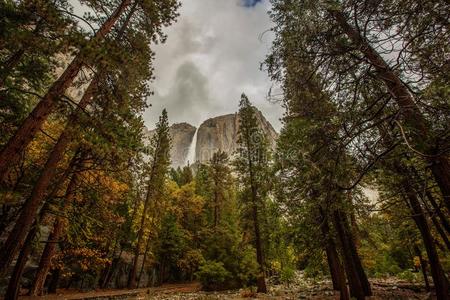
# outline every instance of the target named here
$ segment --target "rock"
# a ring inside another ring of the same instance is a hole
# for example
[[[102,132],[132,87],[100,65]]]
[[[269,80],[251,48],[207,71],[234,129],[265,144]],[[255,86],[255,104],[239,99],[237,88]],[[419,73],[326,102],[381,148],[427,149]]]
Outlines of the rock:
[[[187,123],[176,123],[170,126],[170,135],[172,139],[172,147],[170,152],[171,158],[171,166],[175,168],[184,166],[186,158],[188,154],[196,129],[197,128]],[[155,132],[155,130],[151,130],[146,133],[151,138]]]
[[[237,113],[211,118],[203,122],[198,129],[196,145],[196,160],[202,163],[204,163],[211,159],[212,155],[219,150],[226,152],[230,157],[237,149],[237,144],[239,125],[239,117]],[[257,117],[260,127],[266,136],[270,147],[274,148],[278,135],[269,122],[264,117],[260,111],[257,111]]]
[[[213,154],[219,150],[226,152],[231,157],[237,148],[238,131],[239,127],[239,118],[237,113],[211,118],[203,122],[198,129],[197,136],[197,140],[193,141],[196,129],[195,127],[187,123],[179,123],[173,124],[170,128],[170,134],[172,138],[171,159],[171,163],[173,168],[181,167],[186,165],[186,161],[192,142],[195,142],[195,160],[204,163],[208,162],[211,158]],[[274,149],[278,135],[269,122],[265,118],[259,110],[256,115],[260,126],[264,133],[271,148]],[[155,132],[155,129],[147,132],[147,134],[150,138]]]
[[[179,123],[173,124],[170,128],[170,134],[172,138],[172,146],[170,154],[173,167],[184,166],[186,158],[188,154],[196,129],[195,127],[187,123]]]

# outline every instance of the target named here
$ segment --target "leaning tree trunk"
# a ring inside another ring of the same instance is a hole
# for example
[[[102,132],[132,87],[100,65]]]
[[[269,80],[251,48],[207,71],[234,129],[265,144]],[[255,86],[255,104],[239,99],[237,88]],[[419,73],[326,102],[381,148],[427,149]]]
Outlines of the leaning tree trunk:
[[[377,73],[376,76],[383,81],[399,107],[406,124],[413,129],[416,135],[415,139],[415,145],[418,150],[425,153],[425,159],[429,164],[434,177],[443,195],[446,207],[450,210],[450,164],[445,154],[437,154],[430,148],[431,142],[428,142],[429,138],[429,125],[417,106],[412,95],[396,73],[390,67],[380,55],[360,33],[348,23],[345,14],[340,10],[330,8],[328,11],[332,16],[357,49],[359,49],[368,61],[375,69]]]
[[[20,286],[20,280],[27,262],[33,250],[33,243],[32,243],[36,236],[38,229],[38,223],[36,220],[28,234],[23,247],[17,260],[12,274],[9,281],[7,291],[5,295],[4,299],[17,299]],[[49,204],[48,201],[43,208],[40,218],[41,220],[46,218]],[[60,186],[68,174],[64,174],[61,178],[57,186]],[[53,194],[57,192],[58,188],[54,188]],[[70,165],[73,166],[73,160]]]
[[[154,179],[155,174],[158,161],[153,161],[148,182],[147,194],[146,195],[143,212],[142,214],[140,227],[138,233],[138,239],[137,244],[135,250],[133,262],[132,267],[129,274],[128,283],[128,288],[136,288],[136,278],[138,266],[138,260],[140,253],[140,249],[143,241],[145,224],[147,212],[149,208],[150,202],[153,196],[153,191],[151,187],[151,184]],[[160,148],[160,143],[158,142],[155,152],[157,153]]]
[[[78,116],[91,101],[96,84],[96,80],[93,80],[80,101],[76,110],[69,118],[69,120],[64,130],[61,134],[50,155],[45,165],[43,170],[36,183],[30,196],[23,205],[21,213],[17,221],[0,252],[0,275],[4,273],[22,246],[27,233],[31,225],[34,221],[40,206],[45,198],[45,194],[50,184],[56,173],[58,165],[63,158],[64,154],[72,140],[73,131],[78,119]]]
[[[49,236],[41,257],[37,271],[30,290],[30,296],[42,296],[46,279],[51,266],[51,260],[55,255],[57,250],[57,246],[58,242],[63,235],[65,230],[67,220],[62,216],[58,216],[54,223],[53,229]],[[67,188],[65,200],[64,205],[62,210],[62,214],[66,213],[70,206],[75,196],[75,191],[77,184],[79,175],[76,172],[72,177]]]
[[[25,267],[29,257],[31,255],[33,248],[33,241],[36,235],[37,231],[37,226],[36,222],[33,227],[28,234],[21,252],[17,260],[12,274],[8,284],[7,290],[4,296],[4,299],[14,300],[18,299],[20,286],[20,281]]]
[[[426,196],[429,201],[433,207],[441,223],[448,235],[450,235],[450,224],[447,218],[444,214],[441,208],[437,203],[432,194],[431,191],[427,190],[426,191]]]
[[[120,262],[123,251],[123,249],[121,248],[118,256],[113,258],[110,269],[109,269],[101,286],[101,288],[107,288],[109,285],[113,277]]]
[[[391,165],[386,163],[385,167],[394,170],[400,178],[399,187],[403,192],[406,204],[413,213],[412,217],[421,234],[427,254],[429,259],[431,272],[435,286],[437,296],[439,300],[442,299],[449,300],[449,283],[446,277],[439,259],[432,234],[428,225],[424,210],[422,208],[419,200],[410,179],[412,174],[404,164],[398,159],[394,159]],[[383,138],[383,143],[387,148],[392,142],[392,138],[381,124],[378,128]]]
[[[152,192],[149,185],[149,187],[147,193],[143,211],[141,219],[140,226],[138,233],[138,240],[135,249],[134,257],[132,267],[129,274],[128,287],[129,288],[136,288],[136,278],[138,266],[138,261],[140,253],[140,248],[141,248],[144,236],[144,230],[147,212],[149,207],[152,195]],[[151,176],[149,181],[151,181],[153,177],[154,176]],[[152,175],[153,175],[153,170],[154,168],[152,166]]]
[[[415,254],[419,257],[420,265],[424,280],[426,289],[426,291],[430,291],[430,287],[427,273],[426,269],[427,265],[427,263],[423,258],[422,254],[418,246],[416,245],[414,245],[414,250]]]
[[[141,280],[144,270],[145,264],[146,258],[147,260],[148,253],[150,249],[150,242],[151,240],[149,236],[148,238],[145,249],[143,259],[141,266],[141,268],[139,274],[137,284],[138,289],[141,282]]]
[[[365,292],[354,261],[349,244],[349,240],[347,236],[346,229],[344,225],[339,212],[334,210],[333,215],[334,226],[338,234],[339,239],[342,250],[342,253],[344,261],[344,265],[349,283],[350,289],[350,295],[358,300],[362,300],[365,299]]]
[[[342,222],[343,220],[343,225],[345,228],[346,235],[348,240],[348,244],[350,247],[351,254],[359,277],[365,294],[367,296],[371,296],[372,292],[371,287],[366,274],[362,265],[362,263],[358,253],[356,244],[351,230],[348,222],[345,215],[344,215],[340,211],[341,217]]]
[[[439,234],[441,237],[441,238],[446,246],[449,252],[450,250],[450,241],[443,229],[442,230],[441,224],[440,224],[435,216],[432,216],[431,219],[434,225],[436,230]]]
[[[330,234],[330,230],[329,226],[328,221],[322,209],[320,209],[320,213],[322,217],[321,229],[323,236],[326,240],[325,243],[326,243],[325,247],[327,258],[329,268],[332,279],[333,289],[340,291],[340,300],[350,300],[349,295],[346,283],[345,273],[341,264],[337,250],[335,242]]]
[[[412,218],[416,224],[421,234],[427,254],[429,260],[431,272],[436,291],[437,299],[440,300],[450,300],[450,287],[439,259],[432,235],[429,228],[425,215],[425,213],[422,208],[416,194],[405,177],[402,181],[402,186],[406,195],[408,202],[413,214]]]
[[[18,160],[20,155],[31,141],[35,135],[40,129],[50,114],[54,111],[58,99],[63,96],[68,87],[72,84],[79,71],[83,67],[85,59],[85,54],[83,49],[73,60],[58,79],[53,84],[37,105],[4,147],[0,154],[0,183],[5,181],[11,168]],[[113,13],[102,25],[88,44],[93,45],[102,41],[109,32],[125,10],[130,4],[132,0],[122,0],[120,4]]]

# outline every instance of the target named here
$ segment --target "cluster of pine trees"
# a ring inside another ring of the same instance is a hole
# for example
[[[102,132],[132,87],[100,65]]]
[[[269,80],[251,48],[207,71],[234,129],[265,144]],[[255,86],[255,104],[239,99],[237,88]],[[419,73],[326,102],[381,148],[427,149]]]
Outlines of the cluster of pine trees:
[[[256,110],[244,94],[240,98],[238,150],[230,157],[220,150],[206,163],[171,170],[168,113],[164,110],[151,137],[144,136],[142,114],[152,93],[147,85],[154,77],[152,44],[166,41],[162,29],[176,20],[179,3],[175,0],[82,0],[89,12],[79,17],[67,1],[9,0],[0,2],[0,281],[6,299],[17,299],[22,287],[32,296],[55,292],[57,288],[136,288],[169,282],[200,281],[204,289],[211,290],[256,286],[258,292],[267,292],[267,283],[290,282],[298,269],[308,276],[329,276],[342,299],[362,299],[372,294],[370,277],[391,276],[420,280],[430,289],[433,284],[438,299],[449,299],[450,244],[449,83],[449,3],[443,0],[385,0],[367,1],[345,0],[272,0],[274,44],[264,64],[273,81],[282,89],[278,99],[286,110],[275,150],[269,145],[257,119]],[[375,199],[368,199],[368,187],[380,195]]]
[[[381,264],[405,267],[404,257],[417,256],[428,286],[427,261],[438,299],[449,299],[448,262],[450,250],[449,237],[450,188],[449,139],[450,112],[448,71],[449,31],[448,1],[383,1],[330,0],[318,1],[273,1],[271,15],[275,25],[273,29],[275,36],[272,49],[266,60],[266,67],[272,79],[281,85],[282,102],[286,109],[283,127],[276,152],[277,194],[286,214],[303,229],[300,236],[311,252],[319,250],[325,252],[335,289],[341,290],[341,299],[349,299],[346,281],[349,285],[350,296],[361,299],[372,294],[367,272],[382,271]],[[362,189],[365,185],[374,188],[381,194],[376,204],[368,202]],[[378,259],[385,252],[384,259]],[[395,272],[393,268],[384,271]]]
[[[148,83],[153,77],[152,62],[154,55],[151,49],[152,45],[166,40],[162,30],[176,19],[179,3],[175,0],[149,1],[145,0],[81,1],[88,12],[81,17],[67,1],[8,0],[0,2],[0,97],[1,151],[0,155],[1,213],[0,277],[3,285],[7,285],[6,299],[15,299],[19,291],[21,279],[29,260],[37,258],[38,269],[33,274],[29,288],[30,295],[42,295],[45,287],[54,291],[63,277],[69,286],[77,282],[85,283],[100,274],[99,284],[106,286],[111,279],[110,271],[117,249],[135,246],[128,236],[134,225],[130,211],[133,203],[139,199],[137,174],[146,167],[142,156],[150,154],[155,164],[160,164],[156,145],[146,149],[143,139],[143,126],[142,113],[147,106],[146,99],[151,93]],[[42,244],[42,236],[49,238]],[[156,172],[162,172],[161,167],[156,167]],[[163,175],[155,175],[157,181]]]

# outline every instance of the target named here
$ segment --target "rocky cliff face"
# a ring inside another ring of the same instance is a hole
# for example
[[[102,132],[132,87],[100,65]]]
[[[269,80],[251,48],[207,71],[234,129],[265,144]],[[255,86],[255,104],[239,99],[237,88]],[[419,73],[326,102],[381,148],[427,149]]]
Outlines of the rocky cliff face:
[[[180,166],[184,166],[186,162],[186,158],[188,154],[196,129],[197,128],[187,123],[176,123],[171,126],[169,132],[171,136],[172,140],[172,147],[170,152],[171,158],[172,167],[176,168]],[[155,130],[152,130],[147,133],[151,137],[155,132]]]
[[[186,162],[186,158],[188,154],[196,129],[197,128],[187,123],[180,123],[174,124],[170,127],[170,134],[172,138],[171,159],[173,167],[184,166]]]
[[[196,160],[202,162],[207,162],[217,150],[224,151],[230,156],[237,150],[237,144],[239,125],[239,117],[237,113],[233,114],[225,115],[209,119],[202,123],[198,129],[196,145]],[[278,135],[269,122],[264,117],[261,112],[257,111],[257,118],[264,133],[271,147],[274,147],[277,139]]]
[[[239,126],[239,115],[236,113],[211,118],[203,122],[198,129],[197,136],[197,140],[193,141],[194,136],[196,131],[195,127],[187,123],[181,123],[173,124],[170,128],[170,134],[172,138],[171,159],[172,163],[172,167],[177,168],[186,165],[188,153],[190,148],[195,146],[195,160],[204,163],[209,161],[214,153],[220,150],[225,152],[230,156],[236,151],[237,147],[238,132]],[[257,111],[257,118],[261,127],[264,132],[271,147],[275,146],[278,135],[269,122],[264,117],[261,112]],[[154,134],[154,130],[148,132],[149,137]]]

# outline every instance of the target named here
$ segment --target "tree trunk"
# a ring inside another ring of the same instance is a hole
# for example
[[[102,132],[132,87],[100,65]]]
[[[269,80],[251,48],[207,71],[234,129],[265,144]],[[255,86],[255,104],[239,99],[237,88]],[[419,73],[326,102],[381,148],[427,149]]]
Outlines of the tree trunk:
[[[138,261],[140,253],[140,250],[143,240],[146,217],[151,198],[151,191],[152,190],[148,189],[143,211],[141,219],[140,226],[138,233],[138,240],[135,249],[133,264],[129,275],[128,288],[136,288],[136,278],[138,266]],[[151,181],[153,176],[151,176],[150,179]]]
[[[66,224],[66,219],[62,216],[58,216],[55,221],[53,229],[49,236],[41,257],[39,264],[30,292],[30,296],[42,296],[45,282],[49,271],[51,266],[51,260],[54,256],[56,254],[58,242],[63,235],[65,230]],[[63,205],[62,214],[66,213],[70,206],[75,196],[75,190],[78,180],[78,175],[76,172],[72,177],[69,184],[67,188],[64,206]]]
[[[396,158],[391,164],[386,164],[386,168],[393,169],[400,177],[399,187],[405,197],[406,204],[413,213],[412,217],[418,228],[421,234],[427,254],[429,259],[431,272],[438,300],[442,299],[447,300],[449,299],[449,283],[442,268],[435,246],[434,240],[428,225],[424,210],[422,208],[419,200],[413,186],[410,182],[411,174],[406,166]],[[391,143],[391,136],[384,130],[383,126],[379,126],[379,129],[383,138],[383,143],[388,147]]]
[[[345,274],[340,261],[339,256],[336,249],[336,245],[333,239],[330,235],[330,230],[327,219],[322,210],[320,210],[322,217],[321,229],[323,236],[326,240],[326,244],[325,247],[326,253],[334,290],[340,290],[340,300],[349,300],[349,295],[346,283],[346,279]]]
[[[257,277],[257,292],[262,293],[267,293],[267,289],[265,281],[264,259],[263,256],[262,244],[258,219],[258,212],[256,203],[253,203],[252,208],[252,213],[254,225],[255,239],[256,248],[257,260],[259,267],[259,273]]]
[[[343,223],[343,224],[346,228],[347,238],[349,241],[349,245],[351,250],[351,254],[355,263],[356,269],[364,290],[366,296],[371,296],[372,294],[371,287],[366,274],[362,265],[362,263],[358,253],[356,243],[355,245],[355,240],[353,237],[353,235],[347,220],[344,215],[342,215]]]
[[[106,280],[111,270],[112,264],[113,263],[109,264],[103,269],[101,273],[100,278],[98,281],[98,286],[101,288],[103,288]],[[113,262],[115,258],[115,254],[118,246],[119,248],[120,246],[120,238],[116,238],[118,239],[115,239],[111,254],[112,255],[107,255],[111,257],[111,258]],[[109,244],[107,248],[108,250],[109,253]]]
[[[145,261],[146,261],[150,246],[150,236],[147,241],[146,247],[145,250],[141,267],[139,274],[137,285],[138,289],[141,282],[141,280],[143,273],[145,265]]]
[[[430,265],[431,272],[436,291],[437,299],[440,300],[446,300],[450,299],[450,294],[449,283],[446,277],[439,259],[431,233],[426,219],[424,213],[417,196],[407,180],[404,178],[402,181],[402,185],[410,206],[413,213],[412,217],[416,224],[421,234],[427,254]]]
[[[118,257],[113,258],[111,266],[108,272],[104,281],[102,284],[101,288],[107,288],[109,285],[112,279],[118,265],[120,261],[122,255],[123,249],[121,249],[119,253]]]
[[[404,120],[415,133],[416,137],[414,138],[416,149],[423,152],[427,155],[424,159],[431,165],[430,167],[434,177],[443,195],[446,207],[450,210],[450,164],[446,156],[443,154],[436,155],[430,148],[431,142],[428,141],[429,137],[429,125],[420,111],[408,89],[399,77],[361,34],[347,22],[347,19],[344,13],[338,9],[330,9],[328,11],[333,17],[344,32],[352,42],[356,48],[360,50],[365,57],[376,70],[378,78],[383,81],[399,107]]]
[[[54,294],[56,293],[60,277],[61,271],[59,268],[57,268],[53,270],[51,278],[49,283],[48,292],[50,294]]]
[[[349,240],[347,236],[346,229],[344,225],[339,212],[334,210],[333,214],[333,218],[335,226],[340,242],[342,249],[342,253],[344,260],[344,265],[347,275],[349,281],[350,291],[350,295],[358,300],[362,300],[365,299],[365,292],[357,270],[355,264],[351,251],[349,243]]]
[[[78,115],[91,101],[96,84],[96,79],[89,86],[74,113],[70,116],[67,124],[64,130],[61,134],[50,155],[46,162],[45,166],[34,187],[30,197],[26,201],[22,208],[21,213],[14,227],[0,252],[0,275],[4,273],[22,246],[25,237],[30,227],[33,222],[41,204],[44,199],[47,190],[56,173],[57,167],[72,140],[73,132],[76,123],[78,119]]]
[[[48,117],[51,112],[55,109],[57,101],[64,93],[71,84],[84,64],[85,56],[83,49],[72,61],[62,74],[53,84],[37,105],[4,147],[0,154],[0,183],[4,182],[11,168],[18,160],[20,155],[31,141]],[[113,13],[102,25],[88,45],[94,45],[102,40],[111,30],[113,26],[120,17],[124,11],[130,4],[132,0],[122,0],[120,4]],[[2,270],[3,262],[0,266],[0,275]]]
[[[449,251],[450,251],[450,241],[446,234],[442,228],[436,217],[437,216],[432,215],[431,218],[431,220],[436,230],[439,234],[444,243]]]
[[[430,287],[426,269],[427,265],[427,262],[424,260],[420,250],[418,246],[416,245],[414,245],[414,249],[415,253],[419,258],[421,269],[423,275],[426,288],[427,291],[430,291]]]
[[[213,221],[214,227],[217,227],[218,223],[218,199],[217,190],[215,190],[214,193],[214,219]],[[214,187],[217,188],[217,185]]]
[[[442,211],[441,207],[438,205],[432,194],[428,189],[426,192],[426,196],[429,201],[433,207],[436,213],[439,218],[442,225],[447,233],[448,234],[450,235],[450,224],[448,220]]]
[[[267,289],[265,279],[264,256],[262,246],[261,236],[260,231],[258,217],[258,193],[253,171],[253,164],[252,158],[250,152],[250,144],[249,142],[251,138],[250,136],[246,136],[248,153],[247,161],[248,161],[251,194],[252,206],[252,216],[254,225],[255,243],[256,252],[257,260],[259,267],[259,273],[257,276],[257,292],[262,293],[267,293]]]
[[[16,263],[8,285],[7,290],[4,296],[4,299],[14,300],[18,299],[20,287],[20,281],[25,267],[29,257],[33,249],[33,241],[36,235],[37,229],[37,224],[35,223],[33,227],[28,234],[21,252],[18,258]]]
[[[138,239],[134,255],[133,263],[132,267],[130,271],[128,283],[128,288],[136,288],[136,279],[138,264],[138,260],[140,253],[140,249],[142,244],[145,224],[147,212],[149,207],[152,196],[153,196],[151,187],[151,183],[154,178],[156,170],[157,161],[153,161],[149,179],[149,183],[145,200],[143,212],[142,214],[140,227],[138,233]],[[159,152],[159,141],[158,143],[155,152]]]

